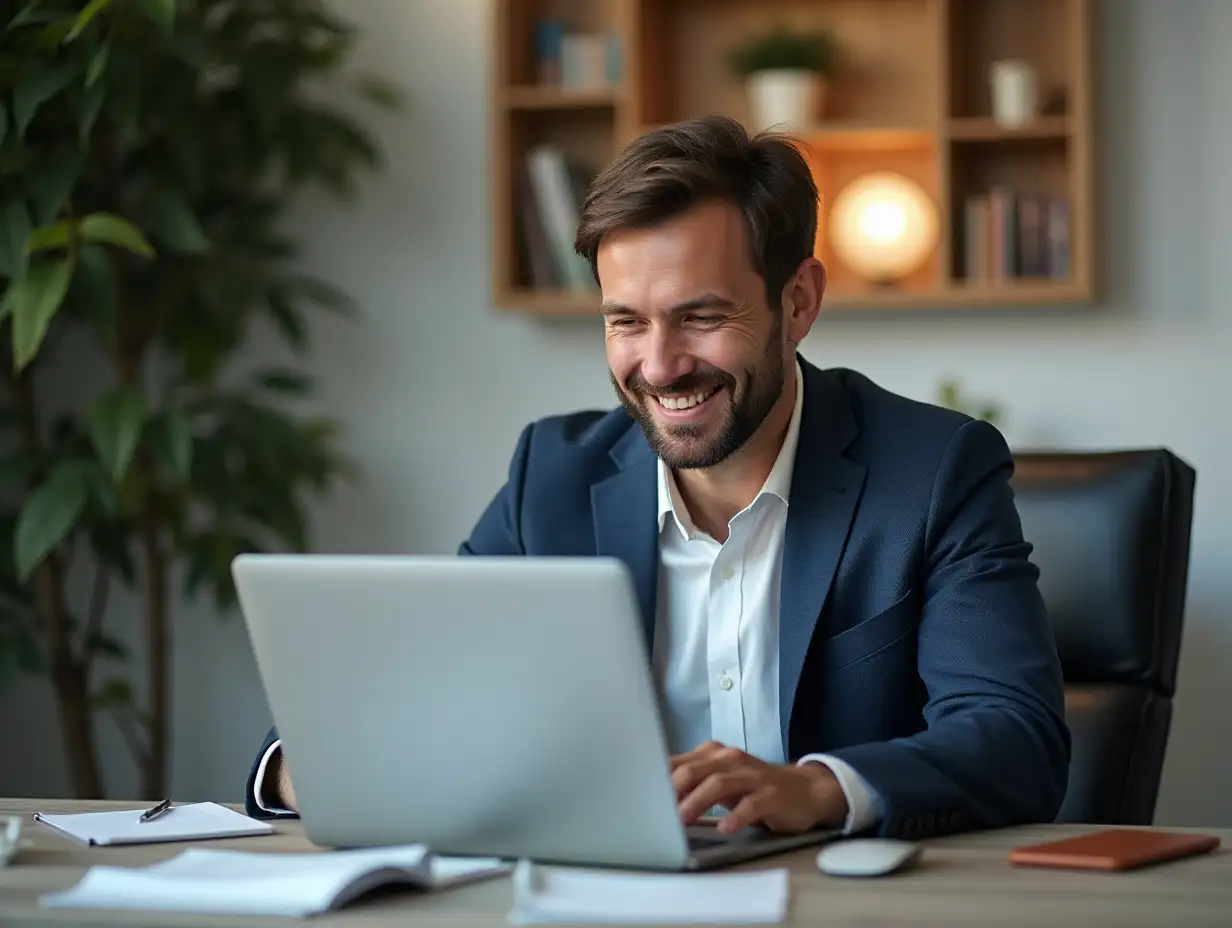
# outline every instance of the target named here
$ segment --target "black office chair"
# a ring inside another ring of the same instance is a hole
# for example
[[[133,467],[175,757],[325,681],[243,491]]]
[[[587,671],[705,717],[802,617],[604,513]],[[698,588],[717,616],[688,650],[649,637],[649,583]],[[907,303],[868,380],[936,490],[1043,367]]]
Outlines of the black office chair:
[[[1077,454],[1032,452],[1015,455],[1017,468],[1013,483],[1026,538],[1034,545],[1033,559],[1041,571],[1040,585],[1056,635],[1066,686],[1066,714],[1074,742],[1068,791],[1057,821],[1121,825],[1148,825],[1152,822],[1170,726],[1187,585],[1196,471],[1166,449]]]

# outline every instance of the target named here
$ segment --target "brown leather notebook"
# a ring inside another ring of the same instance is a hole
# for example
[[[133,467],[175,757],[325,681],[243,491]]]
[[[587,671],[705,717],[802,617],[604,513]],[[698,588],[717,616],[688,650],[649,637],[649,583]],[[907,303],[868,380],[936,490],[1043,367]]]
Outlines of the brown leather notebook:
[[[1108,829],[1077,837],[1021,847],[1012,850],[1008,859],[1015,865],[1120,871],[1209,852],[1219,847],[1220,838],[1210,835],[1130,829]]]

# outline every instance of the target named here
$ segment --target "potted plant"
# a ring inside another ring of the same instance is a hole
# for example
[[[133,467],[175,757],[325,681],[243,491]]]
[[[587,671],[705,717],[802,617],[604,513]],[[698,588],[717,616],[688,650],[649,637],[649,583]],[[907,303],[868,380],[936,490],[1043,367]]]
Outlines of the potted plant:
[[[827,82],[837,63],[838,47],[834,36],[828,30],[801,30],[782,23],[737,45],[730,53],[729,64],[736,75],[743,80],[748,94],[753,128],[757,131],[773,128],[789,132],[804,129],[822,116],[825,105]]]
[[[344,83],[378,105],[393,105],[397,96],[379,81],[345,78],[355,33],[323,0],[90,0],[8,2],[0,16],[0,520],[0,689],[18,670],[47,676],[56,703],[70,788],[81,799],[105,795],[95,735],[98,723],[114,722],[132,753],[143,798],[164,798],[169,754],[173,621],[179,594],[210,593],[223,611],[234,604],[230,561],[244,551],[305,549],[309,545],[308,496],[328,490],[349,470],[334,428],[301,406],[313,383],[294,358],[310,350],[309,309],[348,311],[346,295],[298,267],[296,232],[287,209],[306,184],[343,196],[382,158],[345,102]],[[275,368],[237,370],[252,330],[264,324],[285,338],[291,362]],[[136,635],[117,635],[107,604],[115,587],[128,588],[140,615]]]

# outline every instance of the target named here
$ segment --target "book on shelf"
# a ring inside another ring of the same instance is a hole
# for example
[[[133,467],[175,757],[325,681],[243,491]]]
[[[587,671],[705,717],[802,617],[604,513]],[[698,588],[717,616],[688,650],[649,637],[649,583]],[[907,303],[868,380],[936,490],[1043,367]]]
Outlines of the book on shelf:
[[[589,90],[615,86],[620,83],[622,75],[622,59],[619,38],[614,32],[583,32],[570,30],[560,20],[542,19],[535,24],[535,70],[537,83],[573,90]]]
[[[1069,203],[1065,197],[1012,190],[1009,186],[997,185],[985,192],[969,195],[964,202],[963,221],[964,245],[962,275],[968,282],[995,282],[1026,279],[1043,280],[1065,280],[1071,273],[1070,250],[1071,241]]]
[[[523,253],[527,264],[529,282],[537,289],[562,289],[589,293],[597,288],[588,262],[574,251],[580,208],[588,178],[579,164],[570,164],[560,149],[550,145],[538,145],[529,150],[518,186],[517,199]]]

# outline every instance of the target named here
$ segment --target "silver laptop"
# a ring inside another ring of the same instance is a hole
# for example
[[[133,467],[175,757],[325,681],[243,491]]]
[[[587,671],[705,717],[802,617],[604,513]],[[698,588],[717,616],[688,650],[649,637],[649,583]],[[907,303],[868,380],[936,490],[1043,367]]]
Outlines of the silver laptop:
[[[561,863],[662,870],[705,869],[818,843],[835,834],[832,830],[784,837],[756,827],[729,838],[706,824],[682,827],[631,577],[621,561],[603,558],[390,557],[339,555],[243,555],[232,564],[238,595],[275,724],[280,732],[307,837],[321,847],[353,847],[422,842],[443,854],[495,856]]]

